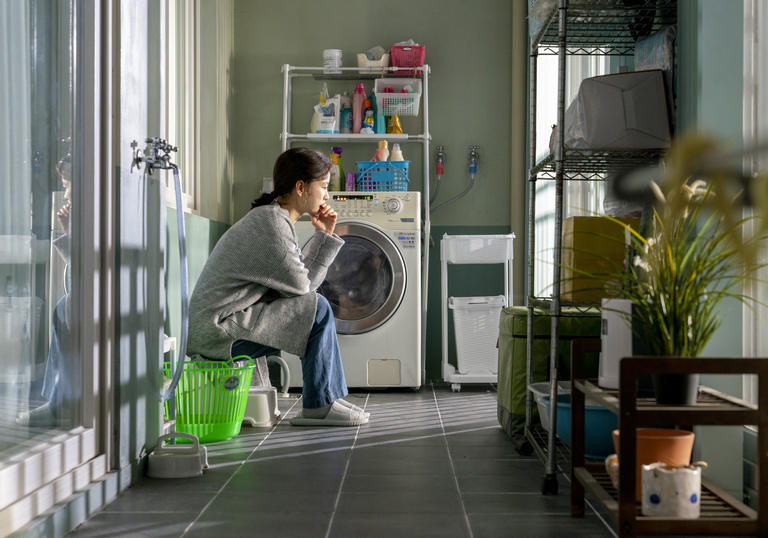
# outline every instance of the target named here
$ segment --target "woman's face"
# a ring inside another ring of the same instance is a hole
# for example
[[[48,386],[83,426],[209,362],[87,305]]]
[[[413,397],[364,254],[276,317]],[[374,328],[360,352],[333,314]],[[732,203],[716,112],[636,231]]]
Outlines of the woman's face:
[[[312,181],[305,185],[307,198],[305,209],[305,212],[316,216],[324,202],[329,199],[328,192],[328,188],[330,177],[330,173],[326,173],[322,178]]]

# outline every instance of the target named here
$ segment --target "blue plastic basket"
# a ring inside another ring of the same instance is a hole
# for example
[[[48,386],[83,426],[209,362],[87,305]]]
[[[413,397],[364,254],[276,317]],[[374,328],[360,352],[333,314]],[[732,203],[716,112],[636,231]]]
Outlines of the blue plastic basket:
[[[357,169],[356,190],[361,191],[408,191],[408,170],[410,161],[356,161]]]

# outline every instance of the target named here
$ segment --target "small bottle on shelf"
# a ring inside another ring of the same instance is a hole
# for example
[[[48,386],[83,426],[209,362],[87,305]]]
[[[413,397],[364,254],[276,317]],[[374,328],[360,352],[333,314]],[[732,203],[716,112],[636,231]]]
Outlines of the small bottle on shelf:
[[[389,158],[390,161],[403,161],[405,160],[402,152],[400,148],[399,143],[394,143]]]
[[[358,83],[353,96],[352,113],[353,128],[352,133],[360,133],[362,127],[363,113],[363,105],[365,98],[365,88],[363,83]]]

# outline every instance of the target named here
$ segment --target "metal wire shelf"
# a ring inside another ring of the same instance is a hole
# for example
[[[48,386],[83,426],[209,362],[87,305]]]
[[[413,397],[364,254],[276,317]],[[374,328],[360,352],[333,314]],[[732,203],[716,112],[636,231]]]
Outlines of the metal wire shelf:
[[[611,150],[607,151],[593,150],[566,149],[564,153],[564,170],[563,179],[571,181],[604,181],[613,173],[642,166],[647,166],[649,162],[659,161],[665,149],[639,150]],[[531,172],[536,175],[536,179],[556,179],[556,165],[554,156],[550,154],[538,162]]]
[[[569,3],[566,15],[567,33],[566,55],[589,55],[593,54],[614,55],[633,55],[635,43],[640,38],[651,35],[665,27],[676,23],[677,15],[677,0],[645,0],[644,5],[628,7],[612,5],[597,1],[576,1]],[[559,41],[557,25],[551,23],[558,18],[553,16],[546,28],[541,32],[539,41],[533,43],[539,54],[546,55],[557,54]]]

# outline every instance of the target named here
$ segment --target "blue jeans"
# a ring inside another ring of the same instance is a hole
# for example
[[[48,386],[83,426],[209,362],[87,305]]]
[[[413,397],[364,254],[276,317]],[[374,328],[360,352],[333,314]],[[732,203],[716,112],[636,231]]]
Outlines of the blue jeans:
[[[317,408],[327,405],[348,394],[338,343],[332,309],[326,298],[318,293],[315,319],[309,337],[305,355],[301,357],[303,385],[303,408]],[[239,340],[233,343],[231,351],[232,356],[245,355],[255,358],[276,353],[276,349],[246,340]]]

